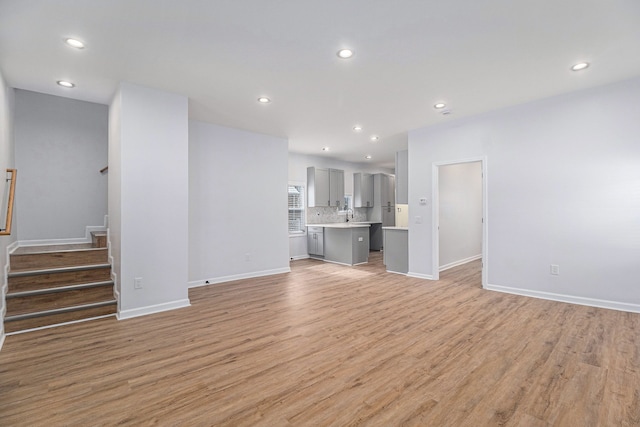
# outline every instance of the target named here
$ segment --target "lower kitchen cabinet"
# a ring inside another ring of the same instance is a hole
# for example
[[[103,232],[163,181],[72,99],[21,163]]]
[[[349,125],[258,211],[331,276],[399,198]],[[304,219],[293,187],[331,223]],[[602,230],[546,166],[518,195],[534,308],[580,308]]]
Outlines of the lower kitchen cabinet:
[[[308,252],[310,256],[324,257],[324,227],[311,226],[307,228],[307,236]]]
[[[384,241],[383,262],[386,266],[386,270],[390,272],[401,273],[406,274],[408,271],[408,229],[399,227],[383,227],[384,235]]]

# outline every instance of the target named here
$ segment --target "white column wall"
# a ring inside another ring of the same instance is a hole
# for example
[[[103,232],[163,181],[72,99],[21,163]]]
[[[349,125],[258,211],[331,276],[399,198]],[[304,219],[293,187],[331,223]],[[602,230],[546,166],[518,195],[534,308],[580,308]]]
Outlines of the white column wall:
[[[113,253],[117,267],[120,300],[119,315],[121,319],[189,305],[187,284],[188,280],[188,101],[186,97],[122,82],[111,106],[110,165],[110,182],[115,186],[109,190],[110,235],[118,241]],[[134,278],[142,278],[142,289],[134,289]]]
[[[485,115],[409,132],[410,210],[409,273],[421,277],[433,276],[432,253],[432,220],[431,204],[419,205],[420,197],[432,200],[431,164],[435,162],[447,162],[487,156],[488,250],[485,266],[488,270],[488,287],[509,292],[640,312],[640,293],[638,287],[640,248],[640,143],[640,78],[502,110]],[[550,275],[550,264],[560,265],[559,276]]]
[[[190,183],[189,206],[189,279],[192,286],[238,279],[281,273],[289,271],[287,212],[287,155],[288,143],[286,139],[223,127],[191,120],[189,128],[189,171]]]
[[[6,85],[2,75],[0,73],[0,172],[4,178],[7,167],[11,169],[15,167],[14,158],[13,123],[14,113],[14,90]],[[6,274],[8,266],[7,263],[7,253],[10,248],[16,244],[17,238],[18,222],[14,211],[12,227],[12,234],[7,236],[0,236],[0,271],[3,277],[1,283],[0,290],[0,349],[2,346],[5,338],[4,327],[4,319],[6,308],[5,298],[7,291]],[[5,195],[6,187],[4,184],[0,186],[0,201]]]

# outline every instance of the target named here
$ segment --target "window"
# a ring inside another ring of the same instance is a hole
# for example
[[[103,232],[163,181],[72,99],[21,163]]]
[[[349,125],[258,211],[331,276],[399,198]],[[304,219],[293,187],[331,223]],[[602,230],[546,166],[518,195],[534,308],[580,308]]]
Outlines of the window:
[[[305,208],[304,185],[288,185],[288,229],[290,235],[301,234],[305,234],[305,214],[304,210]]]

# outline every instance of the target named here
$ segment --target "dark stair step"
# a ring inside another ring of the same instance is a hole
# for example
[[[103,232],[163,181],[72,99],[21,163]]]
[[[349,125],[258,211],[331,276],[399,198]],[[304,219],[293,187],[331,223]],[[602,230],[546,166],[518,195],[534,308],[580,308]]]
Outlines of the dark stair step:
[[[15,250],[10,256],[10,264],[11,272],[27,271],[32,270],[39,270],[47,268],[53,268],[100,264],[108,261],[107,248],[70,249],[48,250],[42,246],[28,251]],[[43,249],[38,251],[37,249]]]
[[[112,315],[115,315],[117,308],[117,304],[114,298],[112,300],[96,303],[50,310],[45,312],[32,313],[5,317],[5,321],[4,325],[6,333],[11,333],[49,326],[55,326],[74,321],[85,320]]]

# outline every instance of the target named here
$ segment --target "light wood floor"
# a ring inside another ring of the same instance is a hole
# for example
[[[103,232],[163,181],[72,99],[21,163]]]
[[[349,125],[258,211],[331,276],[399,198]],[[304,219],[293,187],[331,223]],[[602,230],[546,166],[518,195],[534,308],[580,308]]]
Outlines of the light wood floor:
[[[227,425],[232,426],[412,425],[421,426],[640,426],[640,315],[566,304],[481,290],[478,261],[442,273],[439,283],[384,273],[377,253],[372,264],[352,268],[309,260],[292,262],[293,273],[191,289],[192,307],[124,321],[107,319],[8,337],[0,354],[0,426],[182,425],[189,426]]]

